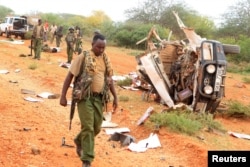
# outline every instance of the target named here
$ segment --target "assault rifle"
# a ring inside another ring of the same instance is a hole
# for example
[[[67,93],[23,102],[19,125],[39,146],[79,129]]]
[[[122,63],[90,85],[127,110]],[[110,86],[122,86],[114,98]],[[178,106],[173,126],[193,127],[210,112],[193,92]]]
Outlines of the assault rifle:
[[[73,120],[75,110],[76,102],[76,100],[72,98],[71,106],[70,113],[70,117],[69,130],[71,130],[72,118]]]
[[[89,76],[84,72],[82,73],[77,77],[75,79],[73,88],[73,92],[77,92],[75,90],[76,88],[76,90],[81,92],[81,97],[80,97],[76,99],[72,93],[72,99],[70,113],[70,119],[69,130],[71,129],[71,125],[73,117],[74,117],[75,107],[77,102],[82,99],[85,95],[90,94],[90,86],[92,82],[92,77]],[[84,83],[80,82],[79,83],[79,79],[80,81],[84,81]],[[79,88],[79,85],[83,85],[81,86]]]
[[[32,56],[33,43],[33,38],[31,38],[30,50],[30,54],[27,56]]]
[[[69,121],[70,119],[69,126],[69,130],[71,130],[71,126],[72,120],[74,116],[75,112],[76,104],[79,99],[78,99],[74,97],[74,93],[75,89],[79,90],[82,88],[78,88],[80,87],[78,86],[83,84],[78,82],[80,81],[78,80],[82,80],[82,79],[85,75],[84,76],[85,72],[84,74],[83,69],[85,69],[85,65],[83,62],[84,66],[83,68],[83,65],[81,65],[80,72],[77,77],[75,77],[73,84],[72,97],[70,111]],[[85,88],[83,90],[91,84],[91,82],[88,82],[88,84],[85,84]],[[87,56],[88,55],[87,52],[84,52],[84,55]],[[83,81],[87,82],[88,81],[87,79],[83,79]],[[84,63],[86,58],[86,57],[84,59]]]
[[[71,130],[71,128],[72,120],[74,116],[75,108],[77,101],[74,97],[73,94],[74,90],[76,86],[77,78],[75,78],[73,83],[72,98],[70,112],[70,117],[69,130]]]

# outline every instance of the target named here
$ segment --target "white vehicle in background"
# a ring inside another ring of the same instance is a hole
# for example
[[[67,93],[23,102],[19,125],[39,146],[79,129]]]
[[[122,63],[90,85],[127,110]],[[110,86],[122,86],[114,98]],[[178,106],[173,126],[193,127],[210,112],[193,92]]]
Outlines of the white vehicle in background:
[[[9,17],[5,17],[4,21],[0,24],[0,36],[2,36],[5,32],[6,37],[9,38],[13,35],[17,38],[19,35],[23,40],[25,37],[25,33],[29,31],[30,29],[30,27],[27,22],[27,17],[25,16],[7,16]]]

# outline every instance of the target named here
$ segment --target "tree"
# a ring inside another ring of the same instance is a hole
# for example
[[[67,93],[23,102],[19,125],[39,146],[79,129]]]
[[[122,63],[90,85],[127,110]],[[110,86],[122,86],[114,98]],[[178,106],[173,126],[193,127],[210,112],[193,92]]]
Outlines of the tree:
[[[219,31],[220,36],[230,36],[235,38],[236,40],[240,34],[244,34],[250,37],[250,0],[240,0],[234,5],[229,7],[227,11],[222,15],[223,20],[220,28]]]
[[[111,19],[102,11],[94,11],[92,12],[93,14],[91,16],[87,17],[87,24],[91,25],[92,27],[99,28],[103,23],[107,21],[111,21]]]
[[[135,22],[130,22],[132,21],[119,25],[116,29],[115,35],[113,39],[118,46],[125,46],[125,47],[141,49],[145,50],[146,46],[146,40],[145,42],[138,45],[136,45],[137,42],[143,39],[148,36],[148,34],[152,27],[155,26],[157,31],[157,32],[161,38],[167,37],[168,36],[170,31],[168,29],[164,28],[159,25],[147,24],[142,24]],[[155,42],[158,42],[156,39]]]
[[[42,21],[43,19],[45,21],[46,20],[51,24],[56,23],[54,24],[58,25],[65,20],[61,17],[61,15],[60,14],[48,13],[45,13],[41,14]]]
[[[186,3],[182,0],[177,1],[173,0],[146,0],[143,5],[142,3],[139,7],[130,9],[124,12],[128,15],[128,21],[132,21],[141,23],[146,24],[157,24],[168,29],[172,30],[175,35],[179,38],[184,38],[185,36],[182,30],[180,29],[175,17],[174,18],[173,11],[174,11],[178,13],[180,17],[187,27],[194,28],[197,33],[203,37],[208,37],[212,36],[213,31],[211,30],[215,29],[215,27],[214,23],[207,17],[200,16],[197,12],[189,8]]]
[[[130,21],[134,21],[149,24],[154,24],[158,23],[161,16],[165,9],[170,4],[169,0],[146,0],[145,2],[141,4],[137,7],[130,9],[126,10],[125,13],[128,17]]]
[[[14,11],[11,9],[4,6],[0,5],[0,18],[4,18],[8,15],[13,13]]]

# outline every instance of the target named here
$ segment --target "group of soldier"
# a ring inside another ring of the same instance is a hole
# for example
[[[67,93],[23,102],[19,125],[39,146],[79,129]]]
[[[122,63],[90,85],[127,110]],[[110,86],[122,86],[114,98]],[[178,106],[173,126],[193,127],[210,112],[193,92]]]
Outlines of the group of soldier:
[[[61,26],[57,27],[54,23],[48,29],[48,24],[46,20],[44,24],[43,25],[41,19],[38,20],[38,25],[35,26],[34,29],[32,37],[32,47],[34,48],[35,56],[34,54],[34,59],[36,59],[40,60],[40,57],[41,51],[47,51],[44,49],[49,49],[47,50],[51,51],[50,48],[47,43],[47,35],[49,35],[50,43],[51,44],[53,44],[54,39],[56,39],[56,47],[59,48],[61,44],[63,35],[63,27]],[[82,32],[79,26],[74,26],[76,27],[69,27],[68,32],[65,37],[65,41],[67,46],[66,50],[67,56],[67,63],[71,63],[73,56],[73,54],[80,54],[82,51]]]
[[[74,53],[79,54],[82,52],[82,33],[80,27],[76,26],[77,27],[71,27],[70,26],[69,31],[66,35],[65,39],[67,46],[67,53],[68,59],[67,63],[71,63],[72,59]]]

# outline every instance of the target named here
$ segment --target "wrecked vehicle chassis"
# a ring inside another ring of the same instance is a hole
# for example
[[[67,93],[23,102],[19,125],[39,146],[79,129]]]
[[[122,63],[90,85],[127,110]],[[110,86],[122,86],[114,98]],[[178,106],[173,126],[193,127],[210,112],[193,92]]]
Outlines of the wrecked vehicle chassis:
[[[154,93],[160,98],[160,102],[166,104],[170,107],[174,107],[177,103],[183,103],[189,106],[193,111],[214,113],[225,95],[225,83],[227,63],[225,53],[235,53],[239,51],[239,47],[234,45],[226,45],[214,40],[202,40],[200,47],[197,47],[195,51],[189,45],[183,45],[183,41],[176,42],[162,41],[162,49],[156,49],[136,57],[137,63],[138,63],[137,70],[140,80],[151,85],[151,89],[148,90],[147,99],[150,94]]]

